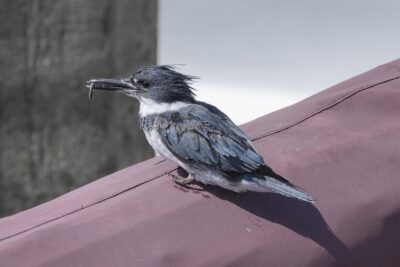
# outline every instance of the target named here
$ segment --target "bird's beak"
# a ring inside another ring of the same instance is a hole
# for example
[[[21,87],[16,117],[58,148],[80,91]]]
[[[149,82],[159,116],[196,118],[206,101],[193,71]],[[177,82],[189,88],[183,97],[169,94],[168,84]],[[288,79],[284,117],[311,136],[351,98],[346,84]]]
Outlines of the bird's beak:
[[[126,94],[133,94],[137,91],[138,91],[137,87],[131,83],[129,79],[93,79],[86,82],[86,87],[90,88],[89,89],[89,99],[91,99],[93,95],[93,91],[94,89],[101,90],[116,91],[120,91]]]

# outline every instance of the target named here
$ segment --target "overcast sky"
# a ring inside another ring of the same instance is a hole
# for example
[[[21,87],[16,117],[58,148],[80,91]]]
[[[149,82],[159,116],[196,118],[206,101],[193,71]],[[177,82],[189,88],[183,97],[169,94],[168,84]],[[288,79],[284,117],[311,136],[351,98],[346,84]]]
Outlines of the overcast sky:
[[[237,123],[242,123],[296,102],[321,90],[369,69],[400,57],[400,1],[391,0],[377,1],[362,0],[352,1],[326,1],[322,0],[294,1],[285,0],[273,1],[252,0],[248,1],[230,0],[160,0],[159,17],[158,64],[186,64],[179,67],[182,72],[202,77],[194,86],[200,99],[218,106],[224,111]]]

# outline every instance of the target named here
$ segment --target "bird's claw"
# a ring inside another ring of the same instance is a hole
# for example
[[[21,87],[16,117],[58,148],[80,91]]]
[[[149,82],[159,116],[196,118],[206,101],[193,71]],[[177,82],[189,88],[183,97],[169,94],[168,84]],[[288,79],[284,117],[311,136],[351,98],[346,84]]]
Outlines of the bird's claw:
[[[196,191],[203,191],[205,190],[201,187],[195,186],[197,184],[194,178],[190,175],[189,175],[186,177],[178,176],[171,173],[169,173],[168,176],[170,176],[173,181],[177,184],[185,188]],[[191,184],[190,186],[188,185]]]
[[[194,179],[191,175],[190,175],[186,177],[181,177],[176,175],[172,173],[170,173],[168,174],[175,183],[182,185],[187,185],[193,183]]]

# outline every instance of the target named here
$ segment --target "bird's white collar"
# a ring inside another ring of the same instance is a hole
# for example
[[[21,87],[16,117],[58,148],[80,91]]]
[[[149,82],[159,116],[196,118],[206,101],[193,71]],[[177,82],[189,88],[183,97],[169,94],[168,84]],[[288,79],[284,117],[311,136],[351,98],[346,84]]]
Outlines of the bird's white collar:
[[[191,104],[189,103],[182,102],[164,103],[158,103],[152,100],[148,99],[140,99],[140,107],[139,114],[142,118],[143,117],[153,114],[159,114],[165,112],[171,111],[175,111],[188,106]]]

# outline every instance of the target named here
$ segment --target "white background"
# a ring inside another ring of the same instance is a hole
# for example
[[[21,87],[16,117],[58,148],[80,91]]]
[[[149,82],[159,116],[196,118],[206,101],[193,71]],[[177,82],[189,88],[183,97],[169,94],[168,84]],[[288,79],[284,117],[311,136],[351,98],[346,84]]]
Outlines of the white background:
[[[343,80],[400,57],[400,1],[341,0],[337,1],[313,0],[300,1],[278,0],[274,1],[204,0],[160,0],[159,13],[158,64],[186,64],[178,68],[184,73],[202,77],[194,85],[199,99],[216,105],[239,124],[296,102]]]

